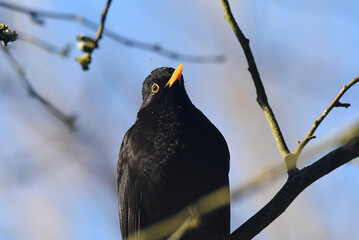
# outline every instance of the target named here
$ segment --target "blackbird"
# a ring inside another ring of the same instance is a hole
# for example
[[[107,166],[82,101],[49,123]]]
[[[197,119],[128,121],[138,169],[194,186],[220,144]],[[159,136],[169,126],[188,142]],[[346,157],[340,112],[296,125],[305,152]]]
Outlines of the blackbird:
[[[185,90],[182,74],[183,65],[179,65],[176,70],[172,68],[163,67],[153,70],[143,83],[142,94],[143,101],[134,124],[126,133],[120,148],[117,169],[117,187],[119,202],[119,211],[122,239],[167,239],[174,231],[162,237],[141,234],[141,231],[154,224],[167,219],[213,191],[222,188],[226,190],[223,198],[227,198],[229,203],[229,182],[228,178],[229,166],[229,152],[227,144],[221,133],[208,119],[204,114],[193,105]],[[210,213],[201,215],[197,226],[187,230],[181,235],[180,240],[189,239],[197,240],[204,239],[223,239],[229,235],[230,227],[230,206],[227,204]]]

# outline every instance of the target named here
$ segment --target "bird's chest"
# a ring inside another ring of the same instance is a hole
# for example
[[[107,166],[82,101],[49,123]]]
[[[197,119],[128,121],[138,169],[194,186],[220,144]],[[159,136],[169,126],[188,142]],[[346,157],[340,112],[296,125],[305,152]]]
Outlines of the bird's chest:
[[[188,151],[194,136],[190,123],[187,119],[182,117],[184,114],[173,113],[169,114],[163,114],[144,123],[139,123],[138,129],[141,129],[140,134],[136,134],[138,139],[131,142],[135,142],[139,145],[135,147],[137,156],[132,164],[136,170],[140,181],[144,188],[152,188],[155,186],[158,191],[165,191],[166,187],[177,179],[178,180],[182,178],[182,175],[192,174],[191,165],[189,164]]]

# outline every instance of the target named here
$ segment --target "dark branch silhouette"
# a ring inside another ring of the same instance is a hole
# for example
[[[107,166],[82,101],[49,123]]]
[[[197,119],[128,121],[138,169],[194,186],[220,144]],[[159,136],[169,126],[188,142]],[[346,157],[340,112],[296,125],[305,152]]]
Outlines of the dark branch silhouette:
[[[226,58],[222,55],[206,56],[192,55],[179,53],[165,48],[157,44],[152,44],[128,38],[108,29],[103,31],[103,35],[108,37],[117,42],[126,46],[131,47],[138,48],[143,50],[150,51],[165,57],[169,58],[188,62],[203,63],[223,62]],[[81,25],[92,30],[97,31],[98,27],[98,24],[92,21],[80,16],[74,14],[62,13],[50,11],[37,10],[24,7],[16,4],[0,1],[0,7],[5,7],[5,8],[29,15],[35,22],[40,24],[44,24],[44,18],[54,19],[59,20],[63,20],[76,22]]]

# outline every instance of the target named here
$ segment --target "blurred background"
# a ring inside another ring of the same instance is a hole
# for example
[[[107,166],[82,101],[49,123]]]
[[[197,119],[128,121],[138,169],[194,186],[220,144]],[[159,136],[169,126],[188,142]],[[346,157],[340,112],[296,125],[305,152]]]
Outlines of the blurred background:
[[[66,239],[73,240],[121,239],[118,220],[116,188],[116,166],[118,150],[125,132],[134,123],[141,100],[142,81],[156,67],[184,65],[183,74],[187,91],[194,104],[218,127],[227,140],[231,155],[230,188],[236,189],[268,169],[283,163],[263,113],[257,104],[255,91],[242,50],[224,17],[220,1],[164,1],[113,1],[108,14],[105,28],[130,39],[160,46],[178,53],[200,56],[225,56],[225,61],[201,63],[169,58],[154,52],[126,46],[105,36],[99,41],[100,48],[94,51],[90,71],[83,71],[74,58],[83,55],[76,48],[75,36],[79,34],[95,36],[95,32],[75,22],[44,18],[36,18],[45,21],[41,25],[25,14],[0,7],[0,21],[21,34],[35,36],[60,48],[70,43],[71,51],[67,57],[60,57],[19,39],[7,47],[39,94],[66,114],[76,116],[74,133],[36,100],[30,97],[18,80],[16,71],[4,51],[0,53],[0,240]],[[250,42],[267,94],[290,150],[295,150],[297,141],[303,139],[315,120],[338,93],[342,86],[359,74],[359,20],[357,16],[359,2],[354,0],[286,1],[246,1],[230,1],[235,18]],[[345,165],[316,182],[301,194],[283,214],[255,238],[264,240],[279,239],[358,239],[359,193],[359,166],[357,160]],[[304,152],[299,165],[305,166],[339,145],[337,139],[359,121],[359,86],[353,86],[341,100],[353,104],[349,109],[335,108],[316,131],[317,138],[310,142]],[[250,192],[232,201],[232,232],[269,201],[285,182],[287,174],[283,173]],[[34,9],[76,14],[98,23],[106,1],[6,0],[11,3]]]

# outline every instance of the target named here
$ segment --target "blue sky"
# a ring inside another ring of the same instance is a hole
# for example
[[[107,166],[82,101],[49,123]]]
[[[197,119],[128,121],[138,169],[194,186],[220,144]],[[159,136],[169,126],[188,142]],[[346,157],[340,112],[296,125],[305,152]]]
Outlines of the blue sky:
[[[82,54],[76,49],[75,36],[82,33],[94,36],[94,32],[74,22],[45,19],[45,25],[39,27],[25,15],[0,8],[0,20],[21,33],[35,35],[57,46],[72,45],[70,56],[66,58],[51,54],[22,41],[8,45],[36,90],[64,112],[77,115],[77,132],[71,133],[36,101],[27,96],[5,56],[0,54],[1,73],[0,86],[0,239],[10,240],[55,239],[93,240],[100,239],[120,239],[119,231],[115,179],[115,168],[119,146],[125,132],[134,122],[141,100],[142,81],[155,67],[184,65],[183,73],[187,91],[192,100],[222,132],[228,143],[231,154],[231,186],[235,187],[250,179],[262,170],[282,162],[281,158],[263,114],[255,101],[255,92],[242,51],[223,16],[220,1],[170,1],[159,0],[155,1],[113,1],[105,27],[128,38],[155,44],[184,54],[201,55],[224,55],[227,61],[220,63],[194,63],[170,59],[154,53],[124,46],[106,37],[100,41],[100,48],[95,50],[89,72],[83,72],[74,59]],[[357,13],[359,1],[323,1],[230,1],[236,19],[250,42],[269,99],[290,149],[294,150],[297,141],[303,138],[315,120],[344,85],[359,74],[359,38]],[[257,237],[257,239],[321,239],[356,239],[359,235],[359,230],[355,226],[359,210],[358,204],[359,164],[349,163],[312,185],[298,197],[283,215]],[[319,157],[333,148],[334,139],[352,124],[358,123],[358,86],[354,86],[343,98],[343,102],[349,102],[353,105],[347,109],[334,109],[317,130],[315,139],[308,146],[308,150],[321,146],[321,152],[314,154]],[[78,14],[98,23],[105,1],[12,0],[11,2],[38,9]],[[238,226],[265,204],[278,190],[285,180],[285,174],[254,192],[232,203],[232,229]]]

